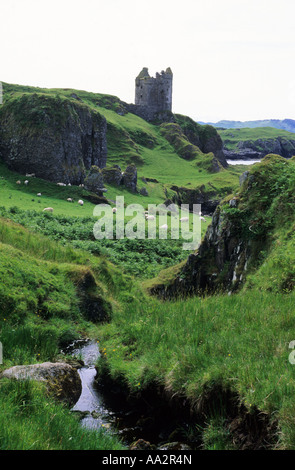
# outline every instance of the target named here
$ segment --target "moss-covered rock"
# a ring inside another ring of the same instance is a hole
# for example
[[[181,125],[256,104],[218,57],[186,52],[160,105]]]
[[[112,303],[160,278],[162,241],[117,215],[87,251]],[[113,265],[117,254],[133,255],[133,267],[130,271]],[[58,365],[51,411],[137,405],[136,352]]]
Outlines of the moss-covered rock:
[[[40,382],[44,382],[49,393],[59,400],[67,403],[71,406],[74,405],[79,398],[82,390],[82,386],[80,377],[77,371],[77,369],[66,363],[56,363],[47,362],[39,364],[14,366],[4,371],[1,375],[1,377],[18,380],[35,380]]]
[[[85,180],[85,189],[99,195],[102,195],[104,187],[104,181],[103,174],[101,170],[98,166],[92,165],[94,166],[91,166],[90,170]]]
[[[132,164],[128,166],[124,172],[123,177],[123,183],[126,188],[133,192],[136,192],[137,190],[137,169],[135,165],[133,164]]]
[[[115,165],[111,167],[104,168],[102,172],[104,182],[108,184],[112,184],[118,186],[122,184],[122,182],[123,176],[122,171],[119,165]]]

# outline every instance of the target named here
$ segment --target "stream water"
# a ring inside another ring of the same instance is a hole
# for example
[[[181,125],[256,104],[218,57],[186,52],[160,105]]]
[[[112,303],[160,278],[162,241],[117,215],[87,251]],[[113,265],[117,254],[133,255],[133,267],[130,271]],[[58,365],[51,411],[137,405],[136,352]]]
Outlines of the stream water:
[[[95,366],[97,360],[100,354],[97,342],[92,341],[86,342],[82,341],[80,342],[76,342],[67,349],[74,357],[81,358],[84,364],[78,371],[82,384],[82,392],[78,401],[71,410],[75,412],[81,412],[82,414],[81,425],[93,429],[99,428],[102,426],[109,427],[112,420],[113,414],[105,405],[103,397],[98,390],[95,384],[96,371]]]
[[[98,387],[95,379],[97,372],[95,366],[100,354],[97,342],[77,340],[63,352],[83,361],[83,365],[78,370],[82,384],[82,391],[79,399],[73,407],[72,412],[81,413],[81,425],[91,429],[108,428],[119,436],[125,444],[129,445],[139,439],[147,441],[161,449],[167,449],[167,443],[174,441],[175,449],[186,449],[185,445],[193,446],[183,435],[189,424],[185,417],[185,413],[181,412],[181,416],[175,413],[164,403],[160,401],[156,395],[151,392],[141,400],[129,403],[119,394],[105,387]]]

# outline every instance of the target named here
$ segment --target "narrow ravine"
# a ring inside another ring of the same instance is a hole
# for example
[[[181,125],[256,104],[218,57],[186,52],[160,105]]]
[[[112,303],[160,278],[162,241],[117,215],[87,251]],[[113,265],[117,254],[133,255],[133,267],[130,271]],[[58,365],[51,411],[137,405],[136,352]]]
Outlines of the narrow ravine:
[[[98,383],[96,379],[97,372],[95,366],[100,355],[98,343],[94,341],[78,340],[68,347],[64,353],[72,355],[75,361],[81,361],[83,365],[78,370],[82,384],[82,391],[79,399],[73,407],[72,412],[81,414],[81,425],[94,430],[103,427],[116,434],[126,446],[131,448],[135,443],[139,442],[150,445],[153,449],[168,450],[195,450],[203,447],[202,436],[196,432],[198,420],[196,415],[192,415],[188,404],[182,400],[173,404],[169,403],[169,399],[159,395],[158,391],[152,387],[140,395],[129,400],[119,387],[103,379]],[[217,389],[208,398],[208,402],[203,411],[208,408],[206,415],[216,404],[225,410],[236,441],[240,441],[241,448],[250,449],[257,449],[268,448],[273,440],[275,430],[266,415],[261,416],[258,409],[256,414],[250,415],[239,403],[238,397],[231,392]],[[202,426],[206,425],[206,420],[199,422]]]

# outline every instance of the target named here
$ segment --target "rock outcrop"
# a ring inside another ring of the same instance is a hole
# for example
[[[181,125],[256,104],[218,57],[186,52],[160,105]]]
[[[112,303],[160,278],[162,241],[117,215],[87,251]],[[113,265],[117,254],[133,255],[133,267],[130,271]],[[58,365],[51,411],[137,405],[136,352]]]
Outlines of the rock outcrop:
[[[90,170],[84,182],[85,189],[98,195],[102,195],[104,191],[104,181],[103,174],[100,168],[94,165],[92,166],[91,166]]]
[[[236,290],[244,279],[245,272],[247,268],[252,251],[252,247],[251,242],[240,233],[237,223],[226,218],[219,205],[213,215],[211,224],[208,228],[205,236],[197,252],[190,254],[185,265],[181,271],[170,285],[166,286],[157,285],[151,289],[151,293],[166,298],[200,294],[204,292],[212,292],[225,289],[231,291]]]
[[[287,195],[282,194],[282,188],[291,188],[294,181],[292,174],[293,159],[288,162],[283,157],[276,155],[267,155],[260,164],[255,165],[241,176],[240,181],[241,187],[238,193],[224,199],[214,212],[211,224],[208,228],[203,240],[195,253],[190,254],[185,264],[174,279],[167,284],[154,284],[151,289],[151,293],[163,298],[167,298],[224,291],[233,292],[239,289],[244,282],[248,271],[253,265],[258,266],[260,253],[264,250],[272,236],[272,232],[277,222],[278,213],[282,215],[284,211],[289,214],[288,206],[278,199]]]
[[[119,165],[114,165],[111,167],[106,168],[102,170],[103,182],[117,186],[123,185],[124,187],[132,192],[137,192],[137,170],[136,165],[132,164],[127,166],[123,173]]]
[[[123,182],[124,186],[132,192],[136,192],[137,190],[137,169],[135,165],[133,164],[132,164],[128,166],[124,172],[123,177]]]
[[[75,184],[83,183],[87,171],[93,165],[102,168],[106,166],[107,152],[106,132],[107,126],[105,118],[97,112],[82,104],[74,98],[70,99],[38,93],[27,94],[5,101],[0,110],[1,125],[0,134],[0,153],[3,160],[10,169],[24,174],[33,173],[38,177],[51,181]]]
[[[39,364],[14,366],[2,372],[1,377],[18,380],[34,380],[45,383],[47,388],[48,392],[61,401],[68,403],[70,406],[74,405],[79,398],[82,390],[82,386],[80,377],[77,371],[77,369],[66,363],[56,363],[46,362]]]
[[[207,215],[213,215],[214,212],[220,201],[217,192],[213,191],[205,191],[205,187],[203,185],[197,188],[192,189],[184,187],[180,187],[173,185],[170,189],[176,193],[171,197],[171,202],[178,205],[185,204],[189,205],[190,210],[193,210],[193,204],[201,204],[202,208],[202,212]]]
[[[279,137],[275,139],[260,139],[253,141],[242,141],[238,142],[236,149],[230,150],[224,149],[225,158],[234,160],[237,159],[260,159],[264,158],[267,154],[276,154],[281,156],[285,158],[291,158],[295,153],[295,139],[291,140],[283,137]]]
[[[113,165],[112,167],[104,168],[102,172],[104,182],[109,184],[113,184],[119,187],[122,183],[123,177],[122,171],[119,165]]]

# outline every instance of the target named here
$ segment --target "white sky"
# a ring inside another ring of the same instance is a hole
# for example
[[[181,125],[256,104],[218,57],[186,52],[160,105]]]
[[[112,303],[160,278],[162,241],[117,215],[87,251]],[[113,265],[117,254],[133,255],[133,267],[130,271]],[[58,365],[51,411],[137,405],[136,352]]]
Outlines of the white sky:
[[[295,0],[181,0],[69,0],[0,0],[0,80],[5,82],[45,87],[73,88],[115,95],[129,103],[134,102],[135,78],[145,65],[152,76],[169,66],[173,72],[173,112],[187,115],[197,120],[214,122],[221,119],[240,120],[295,118],[295,45],[294,22]]]

